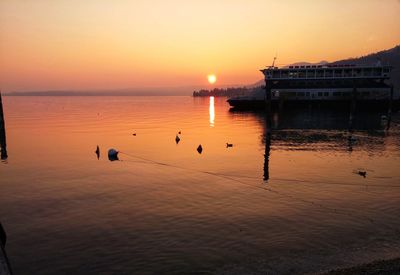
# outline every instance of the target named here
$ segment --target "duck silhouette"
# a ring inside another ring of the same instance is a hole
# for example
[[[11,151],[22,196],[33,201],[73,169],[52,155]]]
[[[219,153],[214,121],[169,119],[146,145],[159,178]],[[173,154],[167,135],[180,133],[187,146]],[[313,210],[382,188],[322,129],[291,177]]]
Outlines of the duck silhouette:
[[[365,171],[358,171],[358,173],[359,175],[364,177],[365,178],[366,178],[367,172]]]
[[[226,148],[233,147],[233,144],[230,143],[226,143]]]

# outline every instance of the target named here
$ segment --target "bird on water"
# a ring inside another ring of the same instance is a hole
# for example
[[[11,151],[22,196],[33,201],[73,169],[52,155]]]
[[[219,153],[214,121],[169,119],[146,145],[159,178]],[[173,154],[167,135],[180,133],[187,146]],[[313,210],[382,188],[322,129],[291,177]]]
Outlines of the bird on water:
[[[100,157],[100,150],[98,144],[95,152],[97,156],[97,159],[101,158]]]
[[[201,154],[203,150],[201,143],[197,148],[198,153]]]

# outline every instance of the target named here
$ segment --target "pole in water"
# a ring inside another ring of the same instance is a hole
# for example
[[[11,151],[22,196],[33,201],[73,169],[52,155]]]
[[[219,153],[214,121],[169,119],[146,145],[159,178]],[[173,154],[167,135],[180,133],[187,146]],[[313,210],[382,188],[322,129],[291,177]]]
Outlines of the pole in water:
[[[3,111],[2,98],[1,91],[0,93],[0,139],[1,155],[1,159],[3,160],[7,159],[8,156],[6,147],[6,143],[5,124]]]
[[[265,124],[266,128],[265,135],[265,143],[264,162],[264,172],[263,179],[266,183],[268,181],[270,177],[269,172],[269,165],[270,157],[271,145],[272,125],[271,118],[271,114],[270,110],[267,110]]]

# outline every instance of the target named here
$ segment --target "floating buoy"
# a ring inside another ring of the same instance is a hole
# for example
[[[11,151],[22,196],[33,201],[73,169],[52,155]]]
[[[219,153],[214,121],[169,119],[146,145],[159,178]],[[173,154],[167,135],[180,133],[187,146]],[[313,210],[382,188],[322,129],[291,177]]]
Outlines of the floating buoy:
[[[110,149],[108,152],[108,157],[110,161],[115,161],[119,160],[118,155],[119,152],[118,151],[114,149]]]
[[[180,141],[180,139],[178,135],[176,135],[175,142],[176,140],[176,144],[178,144]]]
[[[233,144],[229,143],[226,143],[226,147],[229,148],[229,147],[233,147]]]
[[[197,148],[198,153],[201,154],[203,150],[201,143]]]
[[[136,133],[131,134],[134,136],[136,136]]]
[[[181,131],[179,131],[178,134],[181,134]]]
[[[100,150],[98,144],[95,152],[97,156],[98,160],[100,157]]]

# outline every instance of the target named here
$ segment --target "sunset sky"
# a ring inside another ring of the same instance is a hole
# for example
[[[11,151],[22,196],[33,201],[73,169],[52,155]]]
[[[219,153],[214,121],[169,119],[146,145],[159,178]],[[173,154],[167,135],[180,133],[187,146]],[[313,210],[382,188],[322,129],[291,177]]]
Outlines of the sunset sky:
[[[400,43],[400,0],[203,0],[199,1],[177,0],[162,1],[122,0],[0,0],[0,87],[2,91],[115,89],[127,88],[199,86],[210,87],[206,77],[210,74],[216,74],[218,85],[239,84],[250,84],[263,78],[258,69],[271,64],[276,52],[278,56],[277,64],[286,64],[301,61],[317,62],[323,60],[332,61],[390,48]]]

